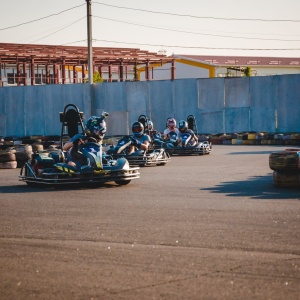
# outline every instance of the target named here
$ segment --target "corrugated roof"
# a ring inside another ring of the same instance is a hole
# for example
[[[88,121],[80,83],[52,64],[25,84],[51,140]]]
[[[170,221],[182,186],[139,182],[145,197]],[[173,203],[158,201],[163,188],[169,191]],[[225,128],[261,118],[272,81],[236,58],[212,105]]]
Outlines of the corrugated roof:
[[[49,45],[27,44],[22,44],[0,43],[0,59],[1,63],[20,63],[28,61],[29,63],[31,58],[34,58],[35,63],[42,64],[60,62],[64,61],[68,65],[72,65],[87,64],[88,54],[88,48],[81,46],[67,46]],[[169,62],[174,59],[165,55],[164,55],[135,48],[120,48],[98,47],[93,47],[93,60],[95,65],[120,65],[120,63],[127,65],[151,63],[160,62]]]
[[[182,55],[175,54],[171,57],[177,58],[181,58],[190,59],[197,61],[209,63],[214,65],[229,66],[235,66],[233,65],[242,66],[272,66],[276,65],[283,66],[300,66],[300,58],[280,57],[264,57],[242,56],[220,56],[198,55],[188,55],[180,54]]]

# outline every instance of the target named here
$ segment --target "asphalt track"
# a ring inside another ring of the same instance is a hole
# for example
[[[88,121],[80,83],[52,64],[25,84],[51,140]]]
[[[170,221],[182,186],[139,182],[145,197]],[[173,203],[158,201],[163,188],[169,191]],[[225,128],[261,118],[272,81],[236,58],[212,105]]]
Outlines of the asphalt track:
[[[206,156],[178,157],[173,156],[171,162],[165,166],[141,168],[141,178],[124,187],[110,184],[100,188],[86,189],[48,189],[29,187],[17,179],[19,169],[0,170],[0,299],[180,299],[279,299],[295,300],[300,298],[300,189],[274,187],[271,171],[268,164],[269,153],[288,147],[276,146],[215,145],[211,154]]]

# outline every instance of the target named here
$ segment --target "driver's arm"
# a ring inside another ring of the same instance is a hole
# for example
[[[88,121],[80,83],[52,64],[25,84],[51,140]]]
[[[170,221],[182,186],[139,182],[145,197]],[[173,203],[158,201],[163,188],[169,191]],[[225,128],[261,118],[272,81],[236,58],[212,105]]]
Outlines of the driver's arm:
[[[148,150],[149,145],[149,141],[144,141],[141,145],[140,149],[144,150]]]
[[[73,143],[71,142],[66,142],[63,146],[63,151],[68,151],[73,145]]]
[[[197,143],[198,141],[198,136],[197,138],[196,134],[194,134],[194,139]]]

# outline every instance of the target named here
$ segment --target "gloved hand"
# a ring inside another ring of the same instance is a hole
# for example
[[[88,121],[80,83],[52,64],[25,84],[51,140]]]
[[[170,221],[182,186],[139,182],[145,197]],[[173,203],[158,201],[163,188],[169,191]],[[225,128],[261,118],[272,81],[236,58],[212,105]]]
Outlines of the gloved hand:
[[[84,140],[86,139],[86,136],[81,134],[77,134],[73,136],[69,141],[73,143],[77,140],[81,140],[79,139]]]
[[[141,142],[136,139],[132,137],[130,138],[131,140],[132,145],[138,148],[140,148],[142,144]]]

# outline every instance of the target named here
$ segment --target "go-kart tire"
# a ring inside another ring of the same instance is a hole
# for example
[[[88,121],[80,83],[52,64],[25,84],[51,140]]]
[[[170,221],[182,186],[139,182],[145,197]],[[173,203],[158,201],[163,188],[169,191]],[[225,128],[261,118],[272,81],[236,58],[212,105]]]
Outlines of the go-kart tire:
[[[163,159],[167,159],[170,158],[171,155],[167,152],[165,151],[163,154]],[[168,163],[166,162],[161,162],[163,163],[158,163],[157,166],[164,166]]]
[[[273,171],[273,177],[274,185],[277,187],[300,187],[300,176],[299,172],[278,171]]]
[[[125,185],[129,184],[131,180],[116,180],[115,183],[119,185]]]
[[[17,161],[10,161],[6,162],[0,162],[0,169],[13,169],[17,168]]]
[[[6,152],[1,152],[0,155],[0,162],[5,163],[5,162],[16,161],[16,156],[15,152],[9,151],[4,151]]]

